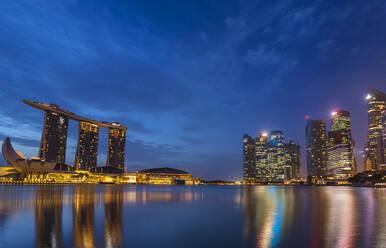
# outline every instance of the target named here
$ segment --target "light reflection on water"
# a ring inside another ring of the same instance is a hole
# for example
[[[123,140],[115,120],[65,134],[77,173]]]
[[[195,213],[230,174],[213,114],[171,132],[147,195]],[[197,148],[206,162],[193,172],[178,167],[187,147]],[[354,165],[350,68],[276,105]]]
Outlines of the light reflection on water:
[[[348,247],[386,247],[386,189],[339,187],[292,187],[270,186],[243,187],[221,186],[198,186],[194,187],[174,186],[129,186],[107,185],[51,186],[20,186],[0,185],[0,247],[182,247]]]

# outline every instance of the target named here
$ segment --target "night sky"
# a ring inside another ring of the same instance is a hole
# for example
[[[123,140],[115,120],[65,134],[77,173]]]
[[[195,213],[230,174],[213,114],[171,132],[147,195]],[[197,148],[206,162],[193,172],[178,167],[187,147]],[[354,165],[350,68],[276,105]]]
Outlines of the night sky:
[[[98,120],[117,121],[128,127],[126,153],[126,171],[157,167],[173,167],[186,170],[204,179],[242,179],[242,134],[247,133],[254,137],[261,131],[283,130],[286,142],[291,139],[301,144],[304,169],[305,115],[310,115],[311,119],[328,119],[331,110],[344,109],[351,112],[353,132],[356,144],[356,154],[361,167],[361,153],[367,132],[366,87],[386,91],[386,2],[373,0],[325,1],[180,1],[109,1],[65,0],[61,1],[1,0],[0,6],[0,140],[7,136],[11,137],[14,147],[28,156],[37,156],[43,122],[43,113],[22,103],[22,99],[58,104],[62,108],[83,116]],[[77,137],[77,122],[70,122],[66,162],[73,164]],[[102,129],[100,135],[98,165],[104,165],[107,151],[107,130]],[[1,155],[0,164],[6,165]]]

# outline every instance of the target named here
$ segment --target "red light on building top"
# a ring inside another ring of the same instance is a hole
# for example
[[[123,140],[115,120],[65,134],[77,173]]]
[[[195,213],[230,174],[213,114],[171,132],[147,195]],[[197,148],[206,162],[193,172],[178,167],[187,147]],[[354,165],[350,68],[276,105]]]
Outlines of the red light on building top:
[[[308,115],[306,115],[305,118],[307,120],[311,117]]]

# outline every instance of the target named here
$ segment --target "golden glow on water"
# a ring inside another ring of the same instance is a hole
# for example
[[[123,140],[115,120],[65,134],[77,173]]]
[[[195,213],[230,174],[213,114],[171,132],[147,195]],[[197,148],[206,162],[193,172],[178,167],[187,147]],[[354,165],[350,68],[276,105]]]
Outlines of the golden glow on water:
[[[73,245],[76,247],[84,247],[86,248],[91,247],[95,247],[94,236],[94,204],[95,202],[94,187],[82,186],[78,186],[74,188],[73,201],[73,231],[74,229]]]

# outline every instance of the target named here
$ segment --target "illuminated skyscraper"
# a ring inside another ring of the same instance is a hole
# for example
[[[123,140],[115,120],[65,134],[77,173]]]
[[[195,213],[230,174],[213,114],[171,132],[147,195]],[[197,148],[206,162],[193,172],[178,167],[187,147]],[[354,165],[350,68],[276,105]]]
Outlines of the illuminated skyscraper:
[[[98,139],[99,129],[98,125],[89,122],[79,121],[79,130],[78,141],[75,160],[75,169],[86,170],[94,169],[97,165],[98,143]]]
[[[365,159],[366,169],[375,171],[383,169],[385,162],[385,151],[383,142],[383,138],[384,116],[386,105],[386,95],[382,92],[378,90],[372,89],[368,89],[366,98],[367,100],[368,122],[368,129],[369,131],[365,148]]]
[[[283,135],[282,131],[272,131],[268,136],[268,132],[260,132],[254,143],[253,140],[250,136],[244,134],[243,143],[244,178],[244,182],[267,183],[283,183],[285,179],[285,172],[287,164],[287,147],[284,143]],[[294,166],[294,172],[287,172],[293,175],[300,175],[300,147],[295,145],[295,147],[288,150],[288,156],[291,161],[288,161],[289,166]]]
[[[331,115],[331,131],[328,132],[328,146],[327,150],[328,156],[328,165],[327,165],[329,177],[333,179],[346,179],[352,175],[355,171],[354,143],[352,138],[351,131],[351,123],[350,112],[343,110],[333,111]]]
[[[270,177],[270,172],[267,167],[268,157],[268,133],[266,132],[261,132],[257,138],[256,137],[255,146],[255,156],[256,178],[256,182],[268,182],[268,178]]]
[[[255,164],[255,153],[254,140],[248,135],[244,135],[243,138],[243,179],[245,183],[254,183],[255,181],[255,173],[256,169]]]
[[[288,181],[293,180],[297,180],[301,179],[301,162],[300,145],[295,144],[293,141],[288,142],[290,143],[284,145],[285,161],[285,179]]]
[[[326,175],[327,167],[327,161],[326,138],[326,126],[324,120],[313,120],[307,119],[306,130],[306,148],[307,176],[316,176],[321,177]]]
[[[282,183],[284,179],[285,158],[283,138],[283,133],[280,131],[272,131],[269,136],[267,132],[261,132],[256,139],[255,146],[255,154],[256,176],[256,182],[261,183]]]
[[[125,152],[126,130],[127,129],[109,128],[108,149],[108,158],[106,164],[106,166],[115,168],[124,171]],[[112,124],[118,125],[120,125],[116,123]]]
[[[272,182],[280,183],[284,182],[285,159],[284,146],[283,135],[282,131],[272,131],[270,134],[270,140],[268,148],[267,165],[267,167],[270,172],[270,176],[269,181]]]
[[[59,114],[55,112],[45,111],[44,119],[44,123],[41,140],[39,152],[39,157],[48,161],[56,161],[57,164],[63,165],[65,162],[66,146],[68,127],[68,117],[64,115]],[[52,107],[57,108],[57,105],[49,105]]]
[[[79,116],[69,111],[60,108],[55,104],[48,104],[23,100],[24,103],[35,108],[45,111],[45,116],[41,142],[39,152],[39,157],[48,161],[54,161],[61,166],[56,166],[60,171],[62,168],[71,169],[65,165],[66,140],[67,138],[68,123],[69,119],[79,121],[79,132],[77,148],[74,164],[75,169],[89,170],[98,173],[124,173],[125,147],[126,134],[127,128],[116,122],[111,123],[104,121],[97,121]],[[104,128],[108,128],[109,132],[108,147],[108,154],[106,162],[106,166],[97,167],[98,134],[100,127]]]

